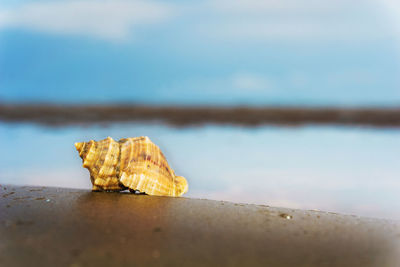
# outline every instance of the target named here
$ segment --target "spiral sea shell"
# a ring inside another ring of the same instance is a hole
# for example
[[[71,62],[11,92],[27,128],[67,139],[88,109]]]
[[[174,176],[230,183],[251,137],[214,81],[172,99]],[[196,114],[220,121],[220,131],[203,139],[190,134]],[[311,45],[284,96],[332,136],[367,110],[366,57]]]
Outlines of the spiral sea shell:
[[[132,191],[139,191],[150,195],[179,196],[187,192],[188,186],[186,179],[180,176],[175,176],[174,172],[170,167],[165,157],[159,148],[147,137],[142,137],[126,138],[116,141],[109,137],[104,140],[74,143],[83,161],[83,166],[89,170],[91,181],[93,185],[92,191],[121,191],[129,188]]]

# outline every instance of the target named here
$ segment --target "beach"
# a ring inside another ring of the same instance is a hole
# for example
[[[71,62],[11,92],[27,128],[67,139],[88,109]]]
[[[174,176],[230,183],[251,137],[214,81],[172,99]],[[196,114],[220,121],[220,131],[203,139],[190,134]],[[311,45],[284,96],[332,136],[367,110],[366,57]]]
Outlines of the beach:
[[[399,263],[400,233],[399,221],[368,218],[320,211],[292,209],[200,199],[161,197],[123,193],[108,193],[74,189],[2,185],[0,200],[0,266],[124,266],[129,265],[150,266],[395,266]]]

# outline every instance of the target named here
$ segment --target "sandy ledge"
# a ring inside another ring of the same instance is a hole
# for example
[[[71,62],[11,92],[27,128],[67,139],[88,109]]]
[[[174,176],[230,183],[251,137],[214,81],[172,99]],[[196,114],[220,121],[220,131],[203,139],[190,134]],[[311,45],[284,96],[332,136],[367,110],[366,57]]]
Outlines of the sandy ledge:
[[[95,193],[83,190],[41,187],[22,187],[2,185],[0,189],[0,266],[131,266],[135,264],[139,266],[400,266],[400,223],[395,221],[366,218],[315,211],[297,210],[256,205],[237,204],[228,202],[182,198],[156,197],[119,193]]]

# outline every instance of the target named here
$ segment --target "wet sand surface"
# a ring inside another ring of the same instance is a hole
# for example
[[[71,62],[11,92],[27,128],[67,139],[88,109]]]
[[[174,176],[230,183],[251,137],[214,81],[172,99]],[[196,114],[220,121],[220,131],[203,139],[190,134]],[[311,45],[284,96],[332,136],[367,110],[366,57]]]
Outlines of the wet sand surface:
[[[70,189],[43,187],[22,187],[2,185],[0,189],[0,266],[120,266],[124,265],[155,266],[400,266],[400,222],[315,211],[286,209],[259,205],[237,204],[228,202],[182,198],[156,197],[123,193],[107,193]]]
[[[253,126],[269,124],[276,125],[286,125],[293,126],[305,124],[320,124],[353,125],[379,127],[400,127],[400,108],[320,108],[288,107],[214,107],[210,106],[198,107],[150,106],[121,104],[109,105],[61,105],[39,104],[0,104],[0,121],[11,122],[27,122],[43,124],[50,126],[104,124],[119,122],[145,122],[156,121],[178,126],[208,124],[231,124],[247,126]]]

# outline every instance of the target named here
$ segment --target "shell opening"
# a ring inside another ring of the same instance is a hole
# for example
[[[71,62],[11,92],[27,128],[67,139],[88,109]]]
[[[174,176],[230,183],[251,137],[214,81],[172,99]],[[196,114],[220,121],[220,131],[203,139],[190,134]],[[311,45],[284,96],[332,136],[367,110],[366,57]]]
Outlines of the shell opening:
[[[176,195],[180,196],[184,194],[188,191],[188,185],[187,181],[184,177],[180,176],[175,176],[175,180],[176,186],[175,191],[176,189]]]

